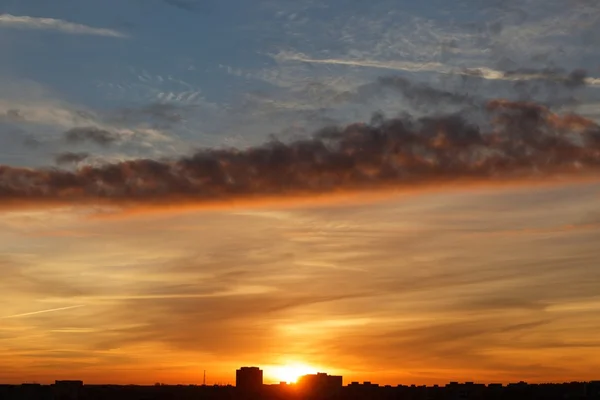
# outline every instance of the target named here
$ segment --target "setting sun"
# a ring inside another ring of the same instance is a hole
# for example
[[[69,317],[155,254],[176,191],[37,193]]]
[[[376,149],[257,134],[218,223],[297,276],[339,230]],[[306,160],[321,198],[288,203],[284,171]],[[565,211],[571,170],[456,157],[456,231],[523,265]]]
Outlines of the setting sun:
[[[288,365],[277,366],[272,368],[269,374],[270,375],[279,382],[294,383],[298,380],[298,378],[304,375],[317,373],[316,369],[307,365],[303,364],[286,364]]]

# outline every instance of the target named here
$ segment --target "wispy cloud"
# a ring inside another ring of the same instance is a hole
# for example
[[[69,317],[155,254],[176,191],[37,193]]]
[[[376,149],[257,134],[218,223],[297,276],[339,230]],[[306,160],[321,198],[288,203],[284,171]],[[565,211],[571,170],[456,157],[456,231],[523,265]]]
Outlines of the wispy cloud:
[[[0,162],[12,162],[19,154],[20,165],[39,165],[46,164],[56,155],[63,155],[67,152],[76,153],[80,156],[84,153],[91,155],[84,161],[119,159],[144,156],[156,156],[164,152],[169,153],[175,151],[170,148],[177,135],[169,128],[177,123],[181,126],[181,122],[177,122],[186,110],[180,106],[155,103],[128,108],[117,108],[101,111],[95,110],[83,104],[77,104],[63,100],[60,92],[35,81],[20,79],[10,79],[0,76],[0,148]],[[73,159],[72,155],[60,158],[60,164]],[[64,149],[65,145],[71,146],[70,150]]]
[[[2,317],[0,317],[0,319],[4,319],[13,318],[23,317],[35,315],[47,313],[68,310],[76,308],[82,307],[85,305],[76,305],[72,306],[57,308],[43,310],[25,313],[16,314]]]
[[[24,16],[19,16],[8,14],[0,14],[0,27],[27,29],[48,30],[52,30],[72,34],[92,35],[110,37],[124,38],[128,36],[113,29],[91,27],[86,25],[74,23],[59,19]]]
[[[271,56],[278,61],[296,61],[308,63],[319,64],[346,65],[351,66],[370,67],[383,69],[409,71],[418,72],[416,71],[431,72],[451,72],[450,68],[438,62],[424,62],[402,61],[379,61],[366,59],[358,60],[335,58],[321,59],[311,58],[301,53],[285,52],[281,52]]]
[[[0,222],[10,217],[23,234],[49,228],[76,230],[80,235],[57,238],[27,236],[28,248],[40,249],[19,268],[21,275],[1,284],[8,297],[2,305],[6,315],[51,310],[70,304],[86,304],[86,308],[1,320],[0,331],[5,349],[4,370],[38,374],[35,379],[69,372],[73,365],[89,363],[89,368],[82,368],[82,380],[120,382],[117,370],[129,369],[128,383],[157,382],[153,371],[159,369],[164,382],[186,383],[188,366],[193,380],[206,364],[211,366],[211,379],[223,379],[245,359],[263,365],[275,363],[280,355],[300,357],[310,365],[323,365],[326,371],[343,368],[348,379],[370,379],[373,370],[379,383],[415,382],[438,383],[451,380],[511,381],[525,379],[529,381],[587,379],[598,363],[588,356],[600,347],[595,335],[599,326],[596,263],[598,230],[566,231],[552,236],[536,228],[595,220],[598,185],[579,185],[566,188],[472,191],[400,198],[373,206],[291,209],[265,217],[265,213],[189,213],[172,217],[152,216],[137,220],[95,221],[73,217],[69,212],[3,214]],[[511,228],[536,230],[530,237],[472,235],[468,232],[502,231]],[[32,277],[79,289],[79,293],[62,289],[49,297],[48,284],[31,286]],[[36,222],[23,223],[23,216],[34,217]],[[561,365],[555,370],[534,365]],[[162,376],[165,369],[173,369],[173,375]],[[8,259],[2,270],[16,262]]]
[[[549,73],[552,71],[536,71],[532,70],[512,71],[503,71],[485,67],[460,68],[453,66],[437,62],[426,62],[404,61],[387,60],[383,61],[367,59],[354,59],[332,58],[323,59],[311,58],[301,53],[280,52],[271,56],[277,61],[300,62],[311,64],[318,64],[341,65],[410,72],[430,72],[446,74],[473,76],[490,80],[501,80],[512,81],[541,79],[568,80],[570,76],[563,76],[557,73]],[[582,76],[580,79],[582,84],[592,85],[600,86],[600,78],[588,77]]]

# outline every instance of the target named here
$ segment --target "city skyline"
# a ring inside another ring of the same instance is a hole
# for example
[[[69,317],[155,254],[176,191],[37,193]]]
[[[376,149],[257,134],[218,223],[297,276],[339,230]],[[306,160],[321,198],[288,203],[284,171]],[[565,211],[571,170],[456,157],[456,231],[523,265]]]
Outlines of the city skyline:
[[[264,371],[260,366],[240,366],[235,372],[235,377],[233,382],[204,382],[206,379],[206,371],[203,371],[203,383],[190,384],[193,386],[234,386],[240,388],[246,388],[254,386],[288,386],[301,385],[303,378],[321,377],[328,378],[335,378],[337,386],[352,386],[359,385],[389,387],[428,386],[428,385],[416,385],[415,383],[397,383],[394,385],[387,384],[382,386],[379,382],[373,381],[349,381],[338,375],[332,375],[328,372],[324,371],[320,371],[305,373],[301,373],[292,380],[284,381],[264,381]],[[429,385],[431,387],[435,387],[459,385],[507,386],[528,384],[537,385],[558,385],[574,383],[600,383],[600,379],[593,379],[588,381],[584,380],[578,380],[559,382],[527,382],[522,380],[511,382],[504,382],[451,381],[440,384]],[[84,385],[84,381],[76,379],[57,379],[49,383],[31,382],[21,382],[13,385],[42,384],[40,385],[57,384]],[[180,383],[166,384],[162,382],[154,382],[153,386],[174,386],[183,385]],[[95,383],[91,385],[114,385],[107,382],[102,384]],[[0,382],[0,385],[6,385],[6,382]],[[135,386],[135,383],[125,384]]]
[[[78,378],[87,383],[145,384],[202,382],[234,382],[233,372],[241,365],[260,365],[267,383],[323,371],[356,382],[428,384],[451,382],[565,382],[596,379],[600,366],[600,207],[600,2],[587,0],[378,0],[370,2],[339,0],[0,0],[0,360],[0,382],[49,381]]]
[[[558,400],[566,398],[582,400],[597,400],[600,396],[600,381],[535,384],[519,382],[506,385],[498,384],[480,384],[472,382],[451,382],[443,386],[389,385],[382,386],[378,384],[369,382],[360,383],[354,382],[344,386],[341,376],[331,376],[324,373],[303,376],[298,384],[291,385],[287,384],[267,385],[262,383],[262,376],[254,376],[261,371],[254,367],[241,367],[236,373],[239,386],[181,385],[168,385],[157,383],[150,386],[128,385],[124,386],[106,385],[89,385],[81,381],[56,381],[50,385],[25,384],[21,385],[0,385],[0,395],[4,399],[58,400],[103,399],[142,399],[150,397],[156,399],[219,399],[262,400],[283,398],[313,400],[354,399],[358,400],[369,399],[451,400],[470,399],[474,400],[505,399],[517,400],[521,399]]]

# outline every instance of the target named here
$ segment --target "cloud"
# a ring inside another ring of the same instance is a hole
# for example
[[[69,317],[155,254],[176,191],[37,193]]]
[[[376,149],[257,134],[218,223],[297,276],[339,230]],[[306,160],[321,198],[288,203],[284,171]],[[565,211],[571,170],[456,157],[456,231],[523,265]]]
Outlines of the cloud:
[[[588,79],[586,70],[580,69],[576,69],[567,74],[563,69],[549,68],[539,70],[526,68],[522,69],[512,70],[504,72],[504,77],[510,79],[510,78],[523,79],[531,79],[550,80],[564,83],[565,86],[570,87],[579,87],[587,84],[594,85],[599,83],[597,78],[590,78]]]
[[[42,310],[29,312],[0,317],[0,319],[14,318],[23,317],[42,314],[45,313],[55,312],[60,311],[69,310],[75,308],[83,307],[85,305],[76,305],[74,306],[70,306],[51,309]]]
[[[87,288],[82,288],[64,281],[64,277],[49,276],[35,271],[34,267],[28,263],[10,258],[0,259],[0,266],[2,266],[4,278],[0,284],[0,287],[4,293],[11,293],[12,296],[20,296],[24,294],[38,296],[61,297],[65,297],[81,295],[84,293],[93,293]]]
[[[118,139],[118,135],[112,132],[92,126],[87,127],[78,127],[70,129],[65,132],[64,136],[66,141],[70,143],[80,143],[86,141],[90,141],[100,145],[106,146],[114,142]]]
[[[74,34],[92,35],[110,37],[123,38],[127,36],[115,30],[103,28],[97,28],[53,18],[44,18],[25,16],[17,16],[9,14],[0,14],[0,27],[45,30],[53,30],[65,33]]]
[[[380,77],[376,82],[359,86],[354,92],[345,96],[346,100],[351,99],[362,102],[366,102],[377,96],[382,94],[385,90],[392,90],[396,93],[401,93],[406,100],[414,107],[426,111],[436,110],[440,105],[451,105],[463,107],[480,107],[485,105],[484,99],[473,94],[463,93],[457,93],[453,91],[435,88],[422,83],[415,83],[403,77],[398,76]]]
[[[278,321],[304,308],[326,307],[337,302],[363,299],[367,291],[352,291],[349,287],[324,290],[329,281],[325,280],[309,285],[316,275],[304,275],[302,269],[297,270],[300,275],[291,281],[285,279],[279,266],[282,261],[288,261],[290,256],[281,252],[276,245],[266,244],[260,241],[235,242],[236,253],[231,253],[233,243],[213,245],[209,254],[201,260],[195,259],[170,260],[168,264],[160,266],[161,276],[165,277],[159,285],[153,278],[138,281],[135,292],[110,301],[117,305],[111,315],[112,321],[128,321],[128,327],[114,331],[111,335],[105,335],[95,343],[95,348],[102,350],[125,347],[141,343],[159,343],[167,345],[175,351],[201,352],[209,354],[247,357],[251,355],[261,358],[270,351],[283,352],[291,346],[284,341],[275,340],[279,334],[276,327]],[[242,267],[237,261],[242,253],[249,259]],[[102,296],[94,296],[89,302],[102,301]],[[144,309],[145,313],[133,313],[132,309]],[[264,252],[264,245],[275,251]],[[257,258],[259,248],[264,255]],[[188,326],[186,330],[179,329],[183,325]],[[257,270],[262,271],[260,276],[256,275]]]
[[[125,108],[116,112],[116,116],[114,117],[117,121],[121,122],[133,120],[135,121],[143,117],[149,117],[156,121],[171,124],[182,122],[183,120],[182,112],[187,110],[187,108],[178,105],[167,103],[154,103],[138,108]]]
[[[26,120],[19,109],[8,109],[2,114],[0,114],[0,122],[21,122]]]
[[[98,116],[92,111],[81,105],[75,105],[61,100],[59,94],[37,82],[25,79],[8,78],[0,76],[0,85],[2,92],[0,99],[0,121],[15,123],[21,123],[60,127],[64,129],[80,125],[89,124],[95,121]]]
[[[525,241],[521,248],[511,247],[510,257],[501,259],[511,241],[472,237],[468,242],[455,236],[472,219],[483,220],[482,225],[513,225],[505,221],[507,206],[526,224],[540,223],[539,219],[571,217],[594,205],[596,198],[576,191],[555,189],[544,192],[528,190],[515,197],[496,192],[489,197],[471,193],[450,200],[447,196],[421,196],[406,203],[414,205],[427,204],[432,208],[413,208],[395,200],[386,206],[293,211],[294,219],[279,219],[269,230],[256,219],[247,233],[266,232],[254,241],[238,235],[210,248],[210,256],[197,261],[183,259],[172,268],[160,268],[168,277],[178,276],[177,284],[154,280],[154,288],[139,293],[123,301],[117,318],[138,326],[120,330],[97,344],[100,349],[128,347],[134,343],[157,341],[172,347],[174,352],[185,351],[261,360],[282,353],[303,356],[308,362],[350,369],[355,375],[372,368],[395,374],[390,380],[394,383],[405,370],[428,374],[431,381],[482,379],[566,379],[564,374],[584,372],[581,363],[589,349],[599,346],[593,334],[597,323],[585,324],[595,310],[585,310],[581,315],[554,311],[555,306],[597,297],[593,284],[598,273],[585,274],[597,259],[593,232],[583,248],[566,247],[561,259],[550,253],[540,257],[540,249],[552,248],[555,242]],[[227,287],[256,285],[270,285],[274,290],[250,295],[220,296]],[[557,201],[560,211],[555,213],[546,201],[556,191],[578,207],[564,207],[564,198]],[[574,354],[572,362],[563,362],[558,369],[539,367],[527,370],[532,363],[554,365],[565,353]],[[221,219],[222,235],[247,224],[233,219]],[[307,228],[305,239],[281,236],[281,231]],[[402,233],[402,227],[416,224],[424,230]],[[305,262],[312,259],[341,267],[335,268]],[[364,271],[349,271],[346,267],[363,266]],[[470,212],[459,214],[453,203]],[[479,207],[485,216],[469,214]],[[414,256],[429,257],[429,261],[417,261]],[[449,215],[455,218],[446,223],[440,222]],[[437,197],[438,209],[429,203]],[[197,235],[215,231],[208,227]],[[531,210],[539,209],[541,214],[532,216]],[[442,257],[448,249],[454,257]],[[587,253],[580,259],[567,257]],[[281,270],[281,265],[295,265]]]
[[[344,59],[340,58],[320,59],[310,58],[300,53],[281,52],[271,56],[278,61],[294,61],[312,64],[342,65],[373,68],[411,72],[431,72],[443,74],[470,76],[475,76],[483,79],[512,81],[527,80],[554,80],[573,87],[584,85],[600,86],[600,78],[586,77],[586,72],[579,69],[567,74],[561,69],[522,69],[502,71],[486,67],[458,67],[435,62],[393,61],[381,61],[365,59]]]
[[[598,306],[597,230],[584,232],[575,238],[569,233],[550,239],[543,234],[534,238],[488,237],[474,235],[465,240],[461,233],[477,228],[490,230],[573,222],[597,208],[598,184],[580,187],[518,190],[411,196],[372,206],[301,208],[286,211],[275,220],[253,213],[188,213],[177,216],[151,215],[125,221],[95,221],[72,216],[71,210],[4,213],[20,240],[25,236],[36,253],[23,257],[26,276],[5,279],[0,286],[8,295],[5,316],[81,304],[87,307],[4,320],[0,333],[6,336],[8,372],[25,368],[49,379],[68,372],[72,364],[90,363],[82,373],[91,382],[120,380],[120,370],[130,369],[127,383],[184,382],[189,366],[192,382],[208,364],[210,379],[226,379],[236,367],[250,361],[261,366],[279,361],[279,357],[295,357],[331,373],[340,368],[347,379],[374,380],[381,383],[441,383],[452,380],[502,381],[586,379],[598,362],[589,362],[589,352],[598,347],[596,318]],[[33,234],[50,228],[75,230],[80,236],[35,238]],[[158,367],[174,371],[172,376],[151,376]],[[29,281],[34,277],[43,280],[36,285]]]
[[[62,165],[75,164],[85,160],[89,157],[89,153],[82,152],[82,153],[65,152],[55,156],[55,163],[58,165]]]
[[[452,70],[443,64],[438,62],[424,62],[402,61],[390,61],[362,60],[340,59],[336,58],[322,59],[311,58],[301,53],[281,52],[271,56],[278,61],[295,61],[307,63],[318,64],[344,65],[351,66],[368,67],[403,71],[420,72],[443,72],[448,73]]]
[[[208,298],[136,299],[132,299],[121,303],[127,309],[132,310],[140,306],[148,312],[144,315],[134,315],[127,311],[121,313],[120,318],[136,321],[138,325],[133,328],[121,330],[113,339],[98,343],[99,350],[125,346],[129,344],[143,342],[162,342],[178,350],[202,352],[231,356],[242,354],[246,357],[271,351],[284,352],[287,347],[286,343],[276,342],[277,333],[273,325],[274,320],[284,317],[296,309],[339,301],[359,298],[359,295],[310,295],[287,293],[258,294]],[[184,330],[179,328],[184,325],[189,327]]]
[[[67,203],[162,204],[187,202],[204,203],[312,194],[325,194],[348,190],[368,191],[388,187],[409,187],[466,180],[508,180],[538,176],[595,171],[600,167],[600,127],[589,119],[573,114],[559,115],[538,104],[496,100],[487,103],[483,116],[487,118],[480,127],[459,114],[414,118],[407,116],[389,119],[377,118],[369,124],[360,123],[323,129],[309,138],[286,143],[271,141],[261,146],[244,149],[201,149],[193,155],[171,160],[137,159],[98,166],[87,166],[74,171],[18,168],[0,165],[0,202],[7,204],[16,202]],[[109,132],[95,128],[78,128],[67,132],[66,139],[72,142],[91,140],[101,144],[107,144],[117,139]]]
[[[120,154],[102,154],[103,159],[139,157],[141,153],[156,155],[174,151],[164,144],[173,140],[172,136],[164,130],[177,121],[178,115],[188,108],[181,106],[159,105],[152,103],[139,108],[121,110],[95,111],[81,104],[74,104],[61,100],[61,95],[34,81],[6,79],[0,78],[0,86],[2,90],[0,101],[0,140],[12,142],[12,148],[7,148],[3,163],[13,163],[5,158],[14,158],[17,151],[22,151],[24,137],[16,144],[14,132],[20,129],[27,138],[29,149],[36,148],[44,153],[35,155],[30,151],[23,159],[30,159],[22,165],[42,165],[48,162],[48,154],[60,154],[64,152],[65,142],[82,148],[77,151],[90,152],[89,144],[101,145],[107,149],[111,145],[119,145]]]
[[[173,123],[182,121],[182,117],[178,111],[178,107],[170,104],[160,103],[154,103],[144,107],[140,110],[142,113],[164,121]]]

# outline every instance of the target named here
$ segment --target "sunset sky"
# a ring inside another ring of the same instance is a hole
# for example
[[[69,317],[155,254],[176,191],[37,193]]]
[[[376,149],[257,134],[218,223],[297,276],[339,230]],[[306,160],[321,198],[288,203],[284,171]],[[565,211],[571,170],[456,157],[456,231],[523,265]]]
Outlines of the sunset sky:
[[[201,383],[205,369],[208,383],[234,383],[236,367],[255,365],[264,369],[266,383],[287,379],[286,368],[342,374],[345,382],[370,380],[383,384],[597,380],[600,367],[600,4],[596,1],[565,0],[379,0],[374,2],[325,0],[0,0],[0,383],[80,378],[89,383]],[[415,136],[388,135],[393,117],[403,121],[432,117],[406,129]],[[323,127],[339,127],[331,147]],[[462,122],[439,116],[460,113]]]

